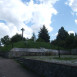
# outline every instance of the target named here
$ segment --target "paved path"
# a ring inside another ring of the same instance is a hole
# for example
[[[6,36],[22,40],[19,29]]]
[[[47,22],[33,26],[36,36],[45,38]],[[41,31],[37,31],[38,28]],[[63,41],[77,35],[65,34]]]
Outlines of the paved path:
[[[32,73],[26,70],[19,65],[21,64],[16,63],[14,60],[10,59],[6,59],[0,58],[0,77],[39,77],[37,76],[36,76]]]

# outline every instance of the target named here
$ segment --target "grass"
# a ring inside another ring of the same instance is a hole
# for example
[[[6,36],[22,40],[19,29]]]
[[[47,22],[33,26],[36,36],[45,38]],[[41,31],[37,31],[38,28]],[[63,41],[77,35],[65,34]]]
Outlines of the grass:
[[[40,48],[53,49],[58,49],[58,47],[54,46],[49,43],[45,42],[39,42],[27,41],[22,41],[14,43],[13,44],[13,48]],[[12,48],[12,44],[9,44],[9,45],[2,47],[0,47],[0,51],[10,51]],[[60,49],[62,49],[61,47]]]
[[[41,60],[50,60],[48,61],[55,60],[60,60],[61,61],[62,60],[67,61],[67,60],[71,61],[72,60],[76,60],[77,58],[77,56],[70,56],[66,55],[68,56],[63,56],[59,58],[58,56],[25,56],[24,58],[28,59]]]
[[[53,56],[24,56],[25,59],[29,59],[40,60],[52,60],[53,58]]]
[[[39,42],[27,41],[28,42],[24,41],[20,41],[20,42],[13,43],[13,48],[40,48],[40,47],[49,49],[53,48],[53,45],[52,47],[50,43],[43,42]],[[12,44],[9,44],[9,45],[2,47],[0,47],[0,51],[10,51],[12,48]]]
[[[11,50],[12,48],[12,44],[10,44],[3,47],[0,47],[0,51],[7,52]],[[24,48],[25,46],[24,42],[20,41],[22,42],[13,43],[14,48]]]
[[[48,56],[26,56],[23,58],[29,59],[40,60],[52,59],[52,57]]]
[[[50,43],[42,42],[37,42],[27,41],[29,42],[25,43],[25,46],[28,48],[40,48],[41,47],[50,49],[51,48],[51,44]]]
[[[60,58],[57,57],[53,59],[60,60],[73,60],[77,59],[77,58],[67,57],[66,57],[62,58],[64,57]]]
[[[53,57],[55,56],[24,56],[25,59],[29,59],[38,60],[45,61],[49,61],[53,60]]]

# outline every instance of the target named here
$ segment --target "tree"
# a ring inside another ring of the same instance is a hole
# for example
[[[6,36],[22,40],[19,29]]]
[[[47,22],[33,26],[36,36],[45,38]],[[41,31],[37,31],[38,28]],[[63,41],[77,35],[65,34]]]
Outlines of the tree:
[[[58,31],[58,34],[55,40],[51,42],[51,44],[57,46],[57,47],[66,48],[66,41],[69,36],[68,32],[63,28],[65,27],[61,27]]]
[[[77,33],[75,33],[75,36],[73,33],[69,34],[68,33],[65,29],[64,31],[64,27],[61,27],[58,32],[57,38],[51,42],[51,44],[56,46],[60,48],[61,46],[61,48],[70,49],[70,50],[76,48],[77,48]]]
[[[13,42],[17,42],[22,40],[22,37],[20,34],[18,34],[14,35],[11,39],[12,44]],[[23,38],[24,41],[26,39],[24,38]]]
[[[10,43],[10,39],[8,35],[4,36],[2,39],[1,37],[1,41],[4,45],[8,45]]]
[[[56,45],[60,47],[65,48],[66,46],[66,40],[69,36],[68,32],[63,28],[65,27],[61,27],[58,31],[58,34],[56,40],[57,41]]]
[[[68,38],[66,40],[66,48],[70,48],[71,49],[75,47],[75,37],[73,33],[71,34],[70,34]]]
[[[50,37],[48,33],[48,31],[44,25],[43,26],[40,30],[39,34],[38,35],[38,40],[41,39],[45,41],[46,42],[50,42]]]
[[[57,39],[58,40],[67,40],[65,39],[69,36],[68,32],[63,28],[65,27],[61,27],[58,32]]]
[[[76,49],[77,47],[77,33],[75,33],[75,38],[74,45]]]

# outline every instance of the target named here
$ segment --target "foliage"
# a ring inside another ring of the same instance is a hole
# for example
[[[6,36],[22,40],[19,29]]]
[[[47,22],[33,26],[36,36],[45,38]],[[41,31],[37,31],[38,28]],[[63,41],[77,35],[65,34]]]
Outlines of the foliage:
[[[40,30],[38,35],[38,40],[40,41],[39,39],[42,39],[41,42],[42,42],[43,39],[46,43],[47,42],[50,42],[50,37],[48,33],[48,31],[44,25],[43,26]]]
[[[10,39],[8,35],[4,36],[2,39],[1,37],[1,41],[4,45],[8,45],[10,43]]]
[[[74,48],[74,43],[75,39],[74,34],[70,34],[68,38],[66,40],[66,47],[71,48],[71,49]]]
[[[73,35],[75,34],[68,34],[68,32],[62,27],[61,27],[58,32],[58,34],[55,40],[52,41],[51,44],[56,46],[61,47],[65,49],[70,49],[77,48],[77,44],[76,46],[77,42],[77,34]]]
[[[41,48],[55,49],[59,49],[57,48],[62,49],[71,49],[69,50],[76,48],[77,48],[77,34],[73,35],[75,34],[68,34],[68,32],[63,28],[65,27],[61,27],[58,32],[58,34],[55,40],[52,41],[50,45],[49,41],[50,37],[47,30],[45,26],[43,24],[43,26],[40,30],[39,35],[38,33],[38,38],[35,43],[34,40],[36,37],[34,33],[33,34],[32,38],[31,39],[27,39],[23,38],[25,40],[21,41],[22,40],[22,36],[19,34],[14,35],[12,38],[8,38],[10,37],[7,35],[2,38],[1,37],[1,41],[5,46],[4,47],[0,47],[0,50],[4,51],[8,51],[9,50],[13,48],[11,47],[13,47],[17,48],[15,47],[20,48],[38,48],[43,47]]]
[[[63,28],[65,27],[61,27],[58,32],[57,39],[58,40],[62,40],[60,41],[65,40],[67,40],[65,39],[69,36],[68,32]]]
[[[40,39],[35,40],[38,42],[45,42],[44,39],[38,38]]]
[[[22,40],[22,37],[20,34],[18,34],[14,35],[11,39],[12,44],[13,43],[18,42]],[[24,38],[23,38],[24,41],[26,39]]]
[[[6,45],[8,46],[0,47],[0,51],[5,52],[7,52],[11,50],[12,48],[12,46],[10,45]]]

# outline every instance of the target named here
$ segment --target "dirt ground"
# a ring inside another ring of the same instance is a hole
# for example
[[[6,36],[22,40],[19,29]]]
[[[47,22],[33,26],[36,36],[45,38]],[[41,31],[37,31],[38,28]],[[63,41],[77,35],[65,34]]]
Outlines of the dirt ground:
[[[40,77],[35,75],[31,72],[30,72],[27,70],[21,67],[21,65],[17,63],[13,60],[12,59],[8,59],[0,58],[0,77]]]

